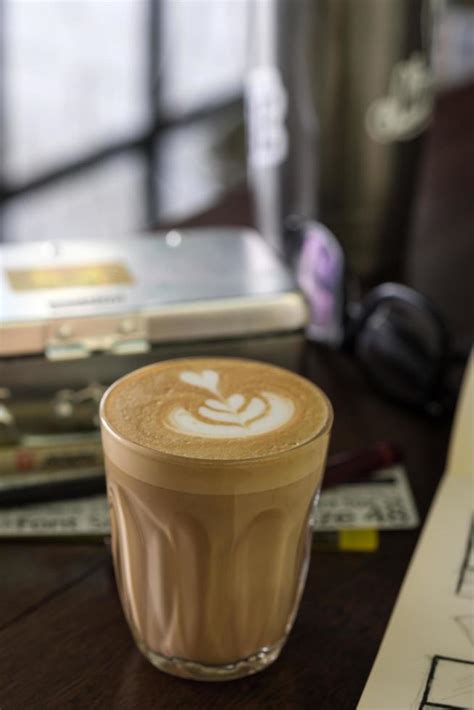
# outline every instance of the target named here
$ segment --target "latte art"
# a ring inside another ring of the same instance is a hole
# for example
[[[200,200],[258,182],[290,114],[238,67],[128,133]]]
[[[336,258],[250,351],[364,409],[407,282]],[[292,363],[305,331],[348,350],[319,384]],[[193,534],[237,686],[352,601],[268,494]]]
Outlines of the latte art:
[[[312,439],[327,426],[330,416],[330,408],[322,392],[310,382],[289,371],[264,363],[232,358],[183,358],[154,364],[131,373],[114,385],[105,399],[102,407],[113,430],[131,441],[161,453],[197,460],[240,461],[275,455],[299,447]]]
[[[215,397],[206,399],[198,409],[199,418],[183,407],[176,407],[168,415],[168,424],[177,431],[187,435],[214,438],[239,438],[268,433],[287,423],[292,417],[295,407],[290,399],[269,391],[262,391],[248,400],[241,393],[235,393],[226,398],[222,394],[219,388],[220,374],[214,370],[204,370],[200,373],[185,371],[179,374],[179,379],[184,383],[207,390]]]

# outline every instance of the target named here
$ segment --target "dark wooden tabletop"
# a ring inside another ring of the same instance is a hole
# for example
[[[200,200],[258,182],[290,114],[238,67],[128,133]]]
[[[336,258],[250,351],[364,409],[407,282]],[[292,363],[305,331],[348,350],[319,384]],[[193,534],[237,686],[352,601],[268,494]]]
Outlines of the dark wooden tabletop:
[[[382,532],[380,548],[374,553],[313,552],[307,584],[295,626],[278,662],[258,676],[222,684],[197,683],[168,676],[153,668],[136,649],[125,622],[118,599],[109,552],[101,545],[47,543],[1,543],[0,548],[1,570],[0,641],[0,707],[4,710],[31,708],[119,708],[125,710],[143,708],[270,708],[354,708],[369,672],[419,532]],[[325,389],[334,404],[335,420],[331,451],[349,450],[390,438],[402,447],[418,507],[424,517],[444,465],[450,423],[432,421],[386,403],[368,387],[356,364],[343,355],[308,346],[302,371]]]
[[[382,532],[378,551],[371,553],[313,552],[307,583],[296,623],[280,658],[268,670],[247,679],[218,684],[185,681],[163,674],[150,665],[136,649],[123,616],[117,594],[109,551],[100,544],[0,542],[0,706],[2,710],[85,708],[132,710],[159,708],[314,708],[321,710],[354,710],[374,660],[420,530]],[[419,512],[424,519],[444,466],[451,422],[432,420],[389,403],[371,390],[356,363],[343,354],[307,345],[301,371],[324,388],[334,405],[335,417],[331,451],[361,448],[381,440],[392,440],[402,448]],[[473,198],[464,208],[464,233],[472,215]],[[437,279],[444,278],[440,264],[436,260]],[[457,214],[456,230],[459,235],[461,220]],[[434,280],[429,286],[437,293]],[[420,238],[416,247],[422,250]]]

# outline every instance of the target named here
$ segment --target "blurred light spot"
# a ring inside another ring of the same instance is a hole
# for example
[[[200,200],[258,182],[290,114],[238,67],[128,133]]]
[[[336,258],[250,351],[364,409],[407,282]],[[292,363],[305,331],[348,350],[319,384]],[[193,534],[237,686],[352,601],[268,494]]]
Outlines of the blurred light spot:
[[[168,246],[173,248],[177,247],[181,244],[182,240],[181,234],[177,231],[176,230],[172,230],[166,234],[165,240]]]

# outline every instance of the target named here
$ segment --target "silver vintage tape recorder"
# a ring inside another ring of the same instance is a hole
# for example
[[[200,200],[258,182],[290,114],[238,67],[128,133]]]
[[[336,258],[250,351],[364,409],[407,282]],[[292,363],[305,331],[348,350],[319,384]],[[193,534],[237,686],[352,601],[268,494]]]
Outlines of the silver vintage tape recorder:
[[[227,355],[262,359],[296,369],[307,322],[307,307],[292,275],[257,233],[246,229],[214,228],[152,233],[113,242],[82,241],[37,242],[0,245],[0,441],[10,442],[19,436],[93,431],[97,425],[97,406],[104,388],[118,377],[135,368],[165,358],[194,355]]]

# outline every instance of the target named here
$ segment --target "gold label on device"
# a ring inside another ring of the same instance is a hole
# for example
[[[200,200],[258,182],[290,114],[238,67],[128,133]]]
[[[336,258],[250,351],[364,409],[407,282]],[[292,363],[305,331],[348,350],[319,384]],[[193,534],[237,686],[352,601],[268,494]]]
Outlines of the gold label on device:
[[[7,270],[7,274],[10,285],[14,291],[25,291],[41,289],[63,288],[93,286],[102,286],[116,284],[133,284],[133,277],[124,264],[118,263],[95,263],[77,266],[66,266],[50,268],[18,269]]]

